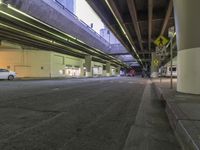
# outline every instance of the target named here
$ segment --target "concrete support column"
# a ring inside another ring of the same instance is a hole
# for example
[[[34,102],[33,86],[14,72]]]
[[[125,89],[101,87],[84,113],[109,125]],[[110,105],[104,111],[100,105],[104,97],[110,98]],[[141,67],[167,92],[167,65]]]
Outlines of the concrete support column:
[[[155,52],[152,52],[151,55],[152,59],[151,60],[151,77],[153,78],[157,78],[158,76],[158,64],[156,62],[158,59]]]
[[[106,76],[111,76],[111,64],[112,63],[108,62],[106,64]]]
[[[92,56],[88,55],[86,56],[85,57],[85,61],[86,73],[86,77],[92,77],[92,69],[91,65],[92,61]]]
[[[194,94],[200,94],[200,66],[199,68],[200,60],[200,21],[199,17],[200,11],[200,1],[198,0],[191,0],[193,1],[185,0],[174,0],[174,10],[176,27],[177,39],[178,54],[177,59],[177,68],[178,74],[177,79],[177,91],[180,92]]]
[[[86,61],[82,60],[81,60],[80,73],[80,77],[84,77],[84,62]]]
[[[118,66],[116,71],[116,75],[120,75],[121,66]]]

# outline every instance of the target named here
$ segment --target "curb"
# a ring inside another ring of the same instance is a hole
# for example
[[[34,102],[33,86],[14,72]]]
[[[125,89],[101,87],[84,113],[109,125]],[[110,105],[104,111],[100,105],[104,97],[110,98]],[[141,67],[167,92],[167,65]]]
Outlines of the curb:
[[[175,102],[175,101],[167,99],[167,98],[163,92],[160,87],[156,86],[155,82],[154,84],[153,82],[154,88],[155,86],[156,93],[159,98],[165,105],[165,111],[169,120],[170,125],[172,128],[178,141],[179,141],[180,145],[183,150],[200,150],[200,140],[199,131],[193,122],[195,121],[193,120],[189,120],[187,116],[181,110]]]
[[[91,79],[106,78],[111,78],[114,76],[108,76],[110,77],[104,76],[106,77],[103,76],[101,77],[51,77],[53,78],[47,77],[40,77],[42,78],[38,77],[40,78],[37,77],[33,78],[35,77],[31,78],[32,77],[28,78],[30,77],[25,78],[27,77],[23,78],[15,78],[14,81],[32,81],[36,80],[34,81],[41,80],[67,80],[82,79]]]

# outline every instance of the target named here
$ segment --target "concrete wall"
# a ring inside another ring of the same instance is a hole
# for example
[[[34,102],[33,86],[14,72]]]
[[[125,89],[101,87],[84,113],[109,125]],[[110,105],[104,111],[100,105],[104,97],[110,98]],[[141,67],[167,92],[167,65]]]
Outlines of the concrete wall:
[[[84,69],[83,65],[86,61],[84,59],[78,58],[63,54],[54,52],[41,50],[28,49],[20,49],[4,48],[0,48],[0,68],[3,68],[11,70],[16,72],[17,73],[17,77],[69,77],[66,73],[66,67],[75,68],[79,68],[80,72],[80,75],[76,77],[83,77],[84,75]],[[91,70],[93,74],[91,75],[96,76],[107,76],[106,71],[107,70],[103,70],[103,65],[106,65],[99,62],[96,62],[92,61],[91,64]],[[109,77],[110,75],[114,76],[119,74],[116,70],[118,69],[117,68],[113,66],[110,67],[110,72]]]
[[[81,76],[83,76],[83,72],[82,74],[84,60],[79,58],[74,57],[62,54],[49,51],[38,50],[22,49],[2,49],[1,47],[0,52],[0,68],[3,68],[11,70],[16,72],[18,77],[62,77],[66,76],[65,71],[65,67],[67,66],[76,67],[80,67],[81,71],[80,77]]]
[[[93,76],[104,76],[103,71],[103,64],[98,62],[94,62],[93,60],[92,65],[92,72]]]
[[[15,66],[22,66],[22,65],[24,62],[24,58],[22,54],[22,51],[19,52],[18,50],[12,50],[9,49],[5,50],[1,50],[0,53],[0,68],[4,68],[9,69],[14,71],[15,70]],[[25,70],[24,73],[26,72]]]
[[[51,51],[41,50],[19,45],[5,41],[1,41],[0,44],[0,68],[3,68],[11,70],[16,72],[17,73],[17,77],[81,77],[86,76],[86,70],[85,65],[86,61],[84,58],[80,58],[67,55]],[[103,76],[117,75],[120,73],[116,71],[111,71],[113,70],[117,70],[117,68],[113,66],[110,66],[108,72],[109,70],[109,75],[107,74],[106,70],[102,70],[105,69],[106,64],[94,61],[91,61],[91,70],[92,76]]]
[[[1,48],[0,53],[0,66],[1,68],[5,68],[16,72],[18,77],[49,77],[50,75],[51,66],[50,63],[50,52],[46,51],[27,50],[16,50],[10,49],[2,50]]]
[[[22,52],[22,56],[24,52],[26,54],[24,57],[24,58],[26,61],[24,63],[25,66],[29,66],[30,70],[27,71],[31,71],[30,72],[29,76],[32,77],[49,77],[50,75],[51,66],[50,65],[50,52],[46,51],[27,50],[23,50]],[[20,71],[15,69],[16,73],[17,72]]]
[[[83,67],[84,59],[82,59],[66,55],[58,53],[52,52],[51,53],[51,76],[53,77],[68,76],[65,73],[65,67],[67,66],[80,68],[80,75],[79,77],[83,76]]]

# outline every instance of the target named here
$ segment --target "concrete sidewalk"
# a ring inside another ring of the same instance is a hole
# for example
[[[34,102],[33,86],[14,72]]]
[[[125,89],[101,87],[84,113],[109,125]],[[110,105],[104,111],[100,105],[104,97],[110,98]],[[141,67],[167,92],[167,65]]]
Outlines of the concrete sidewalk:
[[[180,142],[182,149],[187,150],[199,150],[200,148],[200,96],[198,95],[185,94],[176,92],[176,79],[174,79],[174,82],[173,89],[170,89],[169,81],[171,80],[167,79],[163,79],[161,83],[159,79],[154,79],[153,82],[156,88],[157,93],[161,100],[166,104],[165,108],[170,124],[174,131],[178,140]]]
[[[149,80],[147,85],[144,91],[139,110],[138,111],[134,125],[132,126],[127,139],[126,142],[125,146],[123,150],[179,150],[181,149],[177,140],[171,128],[162,104],[157,97],[155,89],[154,89],[151,81]]]

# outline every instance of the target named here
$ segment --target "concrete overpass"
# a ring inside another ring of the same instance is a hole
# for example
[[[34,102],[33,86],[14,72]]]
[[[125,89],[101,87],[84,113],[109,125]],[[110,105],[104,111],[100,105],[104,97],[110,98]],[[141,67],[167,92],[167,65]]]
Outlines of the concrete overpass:
[[[63,58],[60,61],[60,66],[56,70],[52,68],[47,72],[50,72],[42,75],[43,76],[52,76],[52,71],[56,73],[56,77],[61,70],[65,70],[59,75],[63,75],[66,71],[67,66],[71,66],[67,61],[67,55],[74,57],[80,58],[78,62],[74,63],[73,67],[77,68],[77,67],[81,70],[81,74],[83,75],[84,67],[86,67],[86,71],[91,77],[92,68],[99,70],[105,70],[110,73],[110,66],[115,66],[119,73],[119,66],[127,66],[122,61],[104,52],[108,50],[108,43],[93,31],[87,27],[76,18],[67,12],[61,9],[61,11],[57,11],[61,8],[53,2],[40,0],[42,1],[5,1],[5,3],[1,1],[0,6],[0,14],[1,20],[0,25],[1,29],[0,32],[1,46],[4,50],[1,54],[1,57],[5,57],[9,58],[6,60],[1,58],[1,63],[5,69],[6,68],[14,70],[20,66],[21,73],[28,75],[24,72],[29,72],[30,68],[30,63],[22,61],[16,57],[16,61],[10,62],[7,60],[11,57],[14,58],[15,56],[13,55],[20,55],[15,53],[15,48],[13,51],[14,53],[7,52],[13,56],[10,56],[5,53],[5,47],[8,49],[10,49],[9,43],[19,44],[22,48],[18,51],[23,59],[27,59],[28,56],[25,55],[27,49],[31,49],[37,52],[37,50],[43,50],[57,52],[60,56],[56,58],[57,54],[49,53],[46,56],[50,58],[52,54],[56,56],[51,61],[58,61],[57,59]],[[43,65],[51,63],[52,62],[47,62],[39,66],[32,61],[31,64],[37,65],[32,68],[42,68],[37,71],[43,70]],[[45,14],[44,10],[49,12],[48,13],[53,13],[52,18],[49,20],[47,15],[38,15],[41,14]],[[50,60],[45,58],[40,57],[40,62]],[[91,65],[92,61],[96,62],[100,62],[102,64],[95,64]],[[34,11],[40,6],[47,9],[39,9],[38,11]],[[31,16],[29,13],[37,15],[36,16]],[[64,20],[64,22],[59,22],[59,20]],[[8,42],[8,46],[4,44]],[[72,58],[69,59],[73,62]],[[42,57],[45,54],[41,54]],[[77,38],[78,35],[80,39]],[[25,46],[25,51],[23,51]]]
[[[83,41],[83,42],[91,47],[98,49],[106,53],[110,52],[111,51],[115,52],[115,48],[113,48],[110,44],[97,33],[86,24],[82,21],[80,20],[73,14],[65,8],[59,3],[54,1],[45,0],[33,1],[23,1],[19,0],[15,1],[11,0],[5,0],[4,2],[9,4],[25,13],[30,15],[59,30],[72,36],[76,39]],[[122,60],[126,59],[125,58],[121,56],[117,57]],[[50,14],[50,19],[49,16],[44,14]],[[44,9],[37,9],[39,8],[46,8]],[[126,48],[125,51],[127,52]]]

